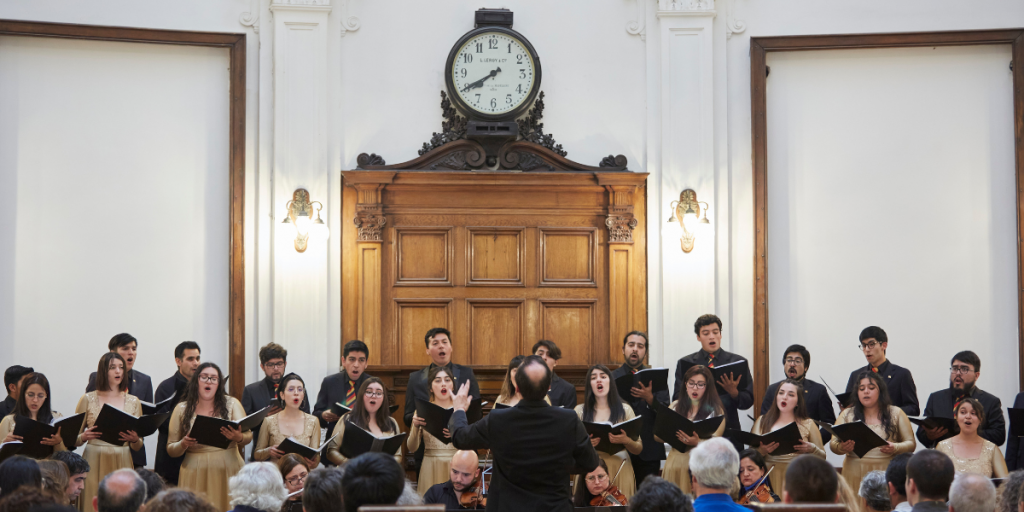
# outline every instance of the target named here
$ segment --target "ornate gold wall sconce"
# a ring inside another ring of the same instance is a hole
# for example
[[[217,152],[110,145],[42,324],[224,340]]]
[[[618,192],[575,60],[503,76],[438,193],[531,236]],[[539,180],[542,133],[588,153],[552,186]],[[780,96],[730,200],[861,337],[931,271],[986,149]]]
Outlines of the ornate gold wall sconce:
[[[694,246],[697,225],[701,224],[710,225],[706,214],[709,207],[708,202],[698,201],[695,191],[691,189],[686,189],[681,193],[678,201],[674,200],[669,204],[673,212],[668,220],[669,224],[678,221],[683,231],[680,240],[681,248],[684,253],[690,253]],[[703,217],[701,217],[701,204],[704,205]]]
[[[297,252],[302,253],[307,249],[310,237],[318,241],[326,241],[329,237],[329,229],[319,215],[323,205],[318,201],[310,202],[308,190],[298,188],[293,194],[293,199],[286,204],[287,214],[281,223],[290,237],[294,233],[294,247]],[[316,207],[316,216],[314,220],[312,216],[314,204]]]

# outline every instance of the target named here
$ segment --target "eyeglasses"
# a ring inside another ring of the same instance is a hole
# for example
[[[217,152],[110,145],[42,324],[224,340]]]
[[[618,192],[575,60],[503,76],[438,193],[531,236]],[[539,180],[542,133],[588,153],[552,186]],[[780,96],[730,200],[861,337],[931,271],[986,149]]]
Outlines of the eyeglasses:
[[[200,375],[198,379],[201,381],[211,383],[216,383],[220,380],[217,376],[214,376]]]
[[[702,389],[706,387],[706,382],[700,381],[701,382],[689,381],[686,384],[686,386],[691,388]]]
[[[601,474],[599,475],[591,475],[586,477],[586,482],[591,483],[608,480],[608,474]]]
[[[878,346],[880,345],[880,344],[874,341],[872,341],[866,344],[858,344],[858,349],[863,350],[873,349]]]
[[[26,393],[26,398],[31,399],[37,399],[46,401],[47,395],[43,393],[35,394],[30,393]]]
[[[284,362],[278,362],[274,363],[265,363],[264,366],[270,368],[277,369],[285,367],[286,363]]]
[[[971,367],[965,366],[954,366],[950,368],[950,372],[954,374],[966,374],[970,373],[974,371]]]
[[[291,393],[302,393],[304,392],[304,388],[300,387],[289,387],[284,391]]]
[[[303,474],[293,477],[286,479],[286,482],[290,485],[297,485],[303,483],[309,473]]]
[[[375,398],[380,398],[384,396],[384,393],[381,391],[374,391],[368,390],[364,393],[366,397]]]
[[[803,364],[803,359],[799,358],[788,358],[783,362],[786,364]]]

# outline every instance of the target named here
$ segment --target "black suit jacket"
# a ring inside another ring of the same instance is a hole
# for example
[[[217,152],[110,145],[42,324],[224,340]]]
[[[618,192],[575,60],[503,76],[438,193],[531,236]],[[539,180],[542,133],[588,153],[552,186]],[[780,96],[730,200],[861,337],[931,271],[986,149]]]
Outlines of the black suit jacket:
[[[918,416],[920,412],[919,400],[916,394],[916,387],[911,372],[905,368],[896,365],[887,360],[878,367],[878,373],[885,382],[892,404],[900,408],[909,416]],[[868,365],[851,372],[845,392],[854,392],[856,384],[856,378],[859,373],[866,371],[870,371],[872,366]]]
[[[521,400],[516,407],[494,411],[473,425],[469,425],[464,411],[455,411],[449,425],[453,445],[460,450],[491,449],[494,461],[487,511],[573,511],[569,487],[570,472],[577,468],[588,473],[598,466],[599,460],[584,426],[574,411],[550,406],[544,401]]]
[[[716,383],[716,389],[724,407],[726,418],[726,428],[742,430],[739,419],[738,410],[746,410],[752,407],[754,403],[753,394],[753,379],[748,370],[746,377],[747,386],[740,388],[737,396],[734,400],[720,385]],[[685,372],[683,361],[695,364],[708,365],[708,354],[702,350],[699,351],[680,359],[675,370],[675,389],[673,395],[673,400],[679,400],[681,386],[685,386],[683,379]],[[746,359],[740,356],[721,349],[716,352],[714,362],[717,367],[729,363]],[[731,439],[734,444],[739,447],[743,444]]]
[[[346,372],[344,371],[328,376],[323,379],[313,411],[313,415],[318,417],[321,427],[327,428],[327,436],[323,439],[330,439],[337,422],[328,423],[322,417],[322,413],[329,410],[333,404],[343,402],[348,392],[348,386],[349,378]],[[364,381],[371,376],[363,372],[355,382],[354,386],[357,391]]]
[[[1005,457],[1008,468],[1010,472],[1020,469],[1024,469],[1024,443],[1021,443],[1021,438],[1014,436],[1012,432],[1008,432],[1007,445]],[[1013,408],[1024,408],[1024,391],[1017,394],[1014,401]]]
[[[551,386],[547,395],[553,406],[561,406],[567,409],[573,409],[577,404],[577,396],[575,387],[552,372]]]
[[[431,486],[426,492],[423,497],[424,504],[444,504],[446,510],[463,510],[460,501],[456,496],[452,482],[449,481]]]
[[[156,473],[163,477],[169,484],[177,486],[180,466],[185,456],[171,457],[167,452],[167,447],[169,431],[169,419],[158,428],[158,443],[154,468]],[[155,398],[157,402],[165,400],[178,393],[177,399],[157,412],[168,412],[173,410],[174,406],[184,398],[184,389],[189,381],[177,371],[175,375],[161,382],[156,391]]]
[[[836,420],[835,412],[827,390],[824,386],[804,377],[802,383],[808,415],[811,419],[825,422],[831,424],[835,424]],[[770,385],[765,394],[760,409],[761,416],[768,412],[780,386],[783,380]],[[831,434],[820,428],[823,443],[827,444],[831,438]]]
[[[1005,420],[999,398],[975,387],[970,392],[970,397],[978,400],[984,408],[985,422],[978,430],[979,436],[992,442],[998,446],[1002,446],[1006,439],[1006,431]],[[924,413],[924,417],[932,417],[955,418],[953,407],[953,390],[948,388],[943,390],[932,393],[927,400]],[[925,448],[934,448],[939,442],[954,436],[957,432],[950,432],[946,436],[934,441],[928,439],[924,427],[918,425],[916,437]]]
[[[248,385],[243,389],[242,405],[247,415],[260,410],[268,406],[273,398],[267,383],[270,377],[265,377],[264,379]],[[252,454],[255,450],[257,441],[259,438],[260,424],[252,429],[253,437],[253,441],[249,445],[250,454],[249,461],[254,461]],[[307,394],[303,399],[300,408],[303,412],[310,413],[310,408]]]
[[[141,400],[152,403],[154,402],[154,393],[151,378],[147,375],[132,368],[126,379],[128,384],[128,394],[132,395]],[[134,467],[145,467],[147,464],[147,458],[145,445],[139,451],[131,450]],[[91,372],[85,393],[91,392],[96,390],[96,372]]]
[[[656,461],[665,459],[665,449],[664,444],[654,440],[653,430],[656,417],[656,413],[643,398],[624,395],[621,399],[629,404],[636,415],[643,418],[642,423],[641,438],[643,445],[643,449],[637,457],[646,461]],[[624,364],[612,372],[611,379],[614,383],[617,378],[627,374],[631,369]],[[654,399],[668,406],[669,400],[669,391],[665,390],[654,394]]]
[[[429,389],[427,381],[427,376],[432,365],[412,373],[409,378],[406,394],[406,400],[403,419],[407,427],[411,427],[412,419],[416,409],[416,399],[421,399],[429,401]],[[470,384],[470,395],[474,398],[480,398],[479,387],[472,368],[450,362],[453,374],[454,392],[457,392],[462,383],[468,380]],[[425,445],[421,442],[421,447]]]
[[[9,395],[0,403],[0,418],[5,417],[13,412],[15,407],[17,403],[17,400]]]

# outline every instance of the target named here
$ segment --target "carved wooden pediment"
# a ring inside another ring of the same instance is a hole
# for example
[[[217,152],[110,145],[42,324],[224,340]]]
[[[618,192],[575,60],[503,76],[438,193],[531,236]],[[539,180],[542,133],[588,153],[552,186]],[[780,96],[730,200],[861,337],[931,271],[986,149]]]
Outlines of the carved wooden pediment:
[[[499,170],[542,171],[550,172],[561,171],[584,171],[588,172],[603,171],[628,171],[626,157],[622,155],[610,155],[601,160],[598,166],[590,166],[570,160],[539,144],[522,140],[507,143],[499,149],[497,156]],[[475,141],[464,139],[447,143],[415,159],[389,166],[380,155],[361,153],[357,159],[357,168],[365,170],[476,170],[486,167],[487,154],[483,146]]]

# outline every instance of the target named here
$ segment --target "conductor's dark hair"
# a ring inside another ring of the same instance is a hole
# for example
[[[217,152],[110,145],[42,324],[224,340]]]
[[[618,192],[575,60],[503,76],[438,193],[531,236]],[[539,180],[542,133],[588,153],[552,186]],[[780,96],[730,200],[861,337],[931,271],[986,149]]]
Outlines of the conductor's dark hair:
[[[644,339],[644,343],[645,351],[649,346],[649,340],[647,335],[644,331],[635,330],[626,334],[623,339],[622,345],[625,347],[629,337],[635,335],[642,337]]]
[[[862,330],[858,340],[862,342],[868,339],[875,339],[879,344],[888,342],[886,332],[882,328],[875,326],[869,326]]]
[[[544,399],[550,386],[551,378],[551,372],[547,365],[540,356],[530,355],[525,357],[523,362],[517,370],[515,381],[520,393],[525,400],[529,400],[540,401]],[[536,381],[528,376],[525,370],[530,367],[535,365],[543,368],[544,374],[540,381]]]
[[[430,342],[432,338],[439,334],[445,334],[451,343],[451,334],[449,330],[445,328],[441,327],[436,327],[427,331],[425,338],[425,346],[429,348]]]
[[[136,343],[138,345],[137,339],[133,336],[127,333],[120,333],[111,338],[108,343],[108,349],[111,351],[115,351],[119,348],[126,346],[132,343]]]
[[[785,485],[785,491],[795,503],[836,503],[839,486],[838,474],[833,466],[829,462],[810,455],[800,455],[790,464],[786,472]]]
[[[306,478],[302,495],[302,504],[305,512],[332,512],[340,510],[344,507],[342,482],[343,472],[337,468],[319,468],[310,472]]]
[[[808,350],[802,345],[797,344],[793,344],[786,348],[783,357],[783,365],[787,357],[791,353],[799,353],[804,361],[805,371],[810,368],[811,356]]]
[[[66,464],[68,468],[70,476],[89,472],[91,468],[87,461],[80,455],[72,451],[64,450],[64,451],[55,451],[49,458],[50,459],[62,462]]]
[[[346,512],[356,512],[361,505],[379,505],[394,504],[404,491],[405,481],[405,473],[392,455],[376,452],[369,452],[350,460],[347,464],[342,478],[343,500]]]
[[[689,495],[682,492],[676,485],[656,476],[647,476],[629,502],[628,508],[630,512],[638,511],[649,512],[694,512],[693,503]]]
[[[933,449],[927,449],[916,453],[909,460],[906,468],[908,481],[912,479],[916,484],[921,500],[937,500],[946,501],[948,497],[948,492],[956,473],[952,460],[943,453]]]
[[[179,343],[175,349],[174,353],[175,359],[183,359],[185,356],[185,350],[196,350],[201,352],[199,345],[193,341],[184,341]]]
[[[913,453],[903,453],[892,458],[885,472],[887,482],[892,484],[898,494],[906,497],[906,487],[907,465]]]
[[[955,354],[951,360],[951,367],[954,362],[958,360],[966,364],[972,365],[975,372],[980,372],[981,361],[978,355],[972,351],[962,351]]]
[[[694,325],[694,331],[699,337],[701,328],[713,324],[717,324],[721,332],[722,329],[722,322],[719,317],[713,314],[706,314],[699,316]]]
[[[553,341],[547,340],[540,340],[533,345],[531,353],[536,354],[537,350],[542,347],[546,348],[549,357],[555,360],[559,360],[563,357],[560,349]]]
[[[369,358],[370,352],[368,347],[363,341],[359,340],[351,340],[345,344],[343,348],[343,358],[346,358],[350,352],[356,351],[357,352],[363,352],[366,357]]]
[[[258,355],[261,365],[265,365],[270,361],[276,359],[281,359],[287,362],[287,350],[281,345],[272,342],[259,349]]]
[[[35,371],[32,367],[26,367],[19,365],[15,365],[10,367],[5,371],[4,378],[5,389],[9,390],[10,386],[13,384],[17,384],[22,377]]]
[[[101,392],[109,390],[108,371],[114,360],[120,361],[122,365],[122,369],[127,373],[127,365],[123,357],[115,352],[108,352],[102,355],[97,366],[96,383],[96,389]],[[128,387],[128,380],[123,373],[119,388],[120,391],[126,391]]]
[[[42,475],[37,463],[33,460],[27,457],[19,455],[15,455],[0,463],[0,498],[6,497],[19,487],[25,485],[38,488],[41,488],[42,480]]]
[[[607,401],[610,412],[609,420],[614,424],[625,420],[625,409],[621,398],[618,393],[617,387],[611,373],[607,367],[601,364],[595,364],[589,368],[584,381],[585,387],[582,420],[586,422],[593,422],[595,413],[597,400],[596,395],[593,389],[592,378],[597,371],[603,373],[608,377],[609,383],[608,388]]]

